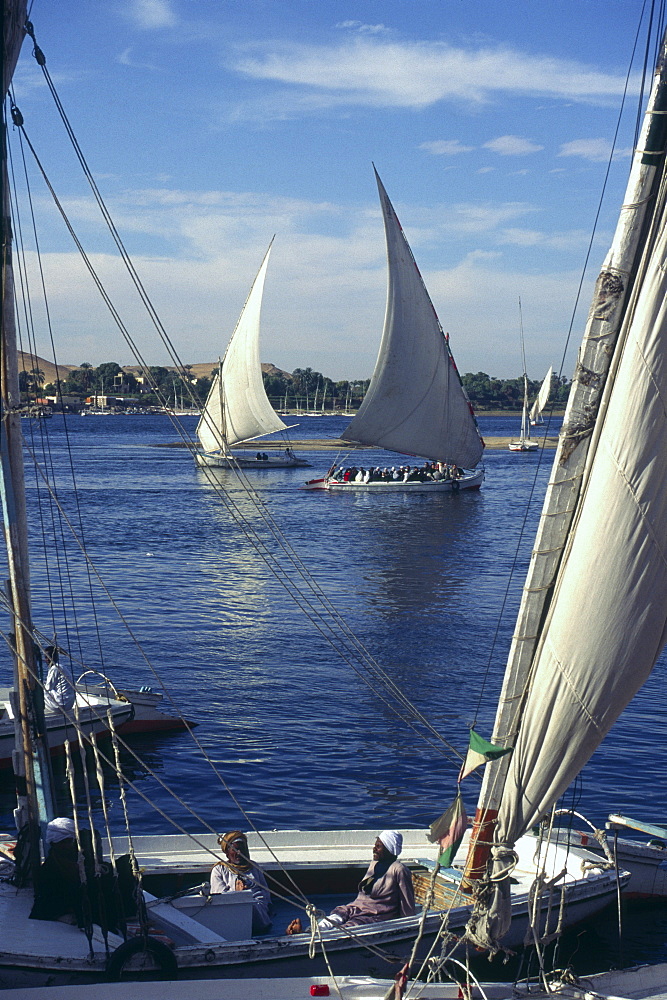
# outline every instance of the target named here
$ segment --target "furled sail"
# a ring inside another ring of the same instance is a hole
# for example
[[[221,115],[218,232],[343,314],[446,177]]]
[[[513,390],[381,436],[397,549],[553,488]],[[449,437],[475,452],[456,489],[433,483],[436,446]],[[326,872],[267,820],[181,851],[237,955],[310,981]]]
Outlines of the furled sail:
[[[667,238],[664,177],[667,130],[667,84],[664,42],[615,237],[598,279],[573,382],[518,617],[494,728],[493,743],[514,747],[514,753],[486,767],[468,862],[468,878],[483,877],[487,871],[485,842],[491,842],[493,893],[477,905],[467,932],[475,943],[494,950],[509,926],[507,881],[512,867],[512,848],[518,838],[549,810],[579,772],[649,674],[665,642],[667,625],[667,496],[663,485],[667,458],[667,272]]]
[[[553,369],[550,367],[543,381],[537,397],[530,410],[529,417],[532,424],[537,423],[540,419],[548,401],[551,390],[551,385]]]
[[[397,452],[472,468],[480,461],[484,445],[445,336],[393,207],[376,171],[376,176],[384,220],[388,261],[388,289],[384,329],[378,357],[368,391],[357,413],[342,436],[346,440],[380,447]]]
[[[285,425],[270,404],[263,385],[259,352],[260,316],[264,284],[271,246],[269,246],[240,316],[221,365],[216,374],[197,428],[197,434],[204,450],[210,452],[227,449],[240,442],[286,429]]]

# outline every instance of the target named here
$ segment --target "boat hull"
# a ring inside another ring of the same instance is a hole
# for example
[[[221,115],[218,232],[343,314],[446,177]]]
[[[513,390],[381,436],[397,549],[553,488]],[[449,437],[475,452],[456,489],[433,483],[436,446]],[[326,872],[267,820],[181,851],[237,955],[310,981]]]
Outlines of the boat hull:
[[[195,455],[196,462],[200,467],[221,468],[265,469],[276,468],[310,467],[310,463],[305,460],[292,455],[288,457],[283,454],[270,455],[265,459],[260,460],[253,456],[246,456],[239,454],[228,455],[200,452]]]
[[[109,731],[106,714],[110,709],[116,729],[130,723],[135,712],[130,702],[121,702],[111,699],[98,698],[84,694],[78,696],[79,704],[79,724],[84,734],[89,735],[93,732],[97,735],[103,735]],[[63,754],[65,742],[70,741],[76,746],[76,730],[72,722],[72,711],[68,712],[69,720],[60,710],[45,713],[45,718],[50,753],[53,757]],[[4,709],[0,718],[0,770],[8,770],[12,768],[12,755],[15,745],[14,720],[11,714],[9,689],[1,689],[0,694],[0,708]]]
[[[535,441],[511,441],[508,445],[509,450],[515,452],[531,452],[536,451],[539,447],[539,442]]]
[[[366,483],[354,482],[347,482],[325,477],[309,481],[301,488],[309,490],[323,490],[339,493],[353,493],[362,492],[379,495],[390,493],[454,493],[463,490],[475,490],[480,488],[484,479],[484,470],[475,470],[455,480],[425,481],[411,481],[405,482],[393,481],[374,481]]]
[[[58,922],[26,921],[32,903],[31,892],[0,883],[0,925],[7,929],[0,942],[0,984],[6,987],[19,983],[37,986],[69,983],[102,981],[106,975],[106,956],[99,928],[93,941],[94,957],[89,959],[86,937],[75,927]],[[340,892],[352,892],[365,870],[374,831],[274,831],[248,835],[252,854],[264,869],[270,881],[278,880],[277,902],[293,884],[328,912],[332,903],[324,903],[333,885]],[[230,941],[212,934],[209,924],[199,924],[200,937],[176,944],[174,951],[182,979],[291,977],[327,975],[329,971],[319,944],[315,958],[308,958],[311,941],[307,918],[300,912],[308,933],[285,935],[286,918],[299,912],[297,899],[290,914],[280,910],[273,919],[277,935]],[[410,953],[422,916],[416,915],[355,927],[353,936],[344,930],[323,931],[327,957],[335,973],[387,976],[390,966],[374,949],[396,956],[396,970]],[[167,893],[156,884],[159,879],[186,879],[189,886],[209,873],[216,836],[204,834],[195,846],[184,836],[132,838],[146,883],[163,898]],[[590,917],[615,899],[617,886],[615,871],[591,871],[581,878],[581,860],[593,856],[578,848],[558,847],[544,862],[549,873],[565,863],[569,870],[564,883],[563,923],[568,927]],[[471,914],[471,899],[459,893],[460,869],[439,877],[440,899],[425,920],[422,953],[433,943],[441,925],[442,913],[449,907],[448,931],[460,937]],[[521,947],[528,929],[535,850],[534,838],[522,838],[513,894],[511,927],[502,944],[510,948]],[[175,942],[179,933],[190,933],[196,922],[173,909],[167,898],[164,903],[150,896],[151,923]],[[416,875],[430,883],[429,861],[423,858],[433,852],[423,830],[405,830],[403,858]],[[559,920],[561,884],[543,895],[542,924],[549,920],[549,930]],[[114,847],[119,854],[128,847],[125,837],[114,838]],[[122,945],[122,939],[112,934],[109,941],[112,951]],[[463,865],[463,851],[456,860]]]

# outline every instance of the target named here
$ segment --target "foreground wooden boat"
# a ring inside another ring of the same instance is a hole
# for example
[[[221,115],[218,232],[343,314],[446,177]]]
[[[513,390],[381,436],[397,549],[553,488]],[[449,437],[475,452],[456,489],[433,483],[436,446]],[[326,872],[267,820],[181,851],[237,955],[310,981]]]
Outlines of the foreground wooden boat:
[[[152,935],[171,941],[175,963],[181,976],[199,978],[325,975],[328,961],[333,969],[348,974],[383,975],[391,965],[378,956],[378,948],[399,966],[409,954],[422,914],[354,928],[324,931],[315,958],[310,958],[311,933],[285,935],[287,925],[296,914],[305,919],[304,901],[309,898],[325,911],[356,894],[357,886],[366,869],[375,830],[352,831],[269,831],[248,835],[250,854],[264,869],[275,896],[274,930],[260,937],[249,937],[252,896],[246,892],[207,896],[197,891],[172,899],[180,887],[206,879],[218,848],[215,836],[201,835],[194,840],[184,836],[135,836],[132,842],[142,869]],[[78,928],[67,924],[29,920],[33,891],[0,884],[0,921],[7,930],[0,942],[0,985],[8,986],[19,981],[34,985],[99,981],[120,971],[125,945],[118,935],[108,934],[110,957],[106,953],[102,936],[96,929],[91,956],[86,938]],[[553,892],[546,893],[540,905],[543,930],[556,925],[562,890],[565,926],[584,920],[615,899],[617,874],[587,851],[560,844],[539,852],[534,837],[526,837],[519,846],[520,858],[512,891],[513,920],[508,940],[513,948],[521,945],[531,921],[531,889],[538,871],[557,879],[559,904],[554,910]],[[471,899],[461,892],[461,873],[468,841],[464,842],[452,869],[439,872],[435,881],[435,899],[424,922],[423,952],[441,929],[444,914],[448,916],[448,933],[462,939],[472,911]],[[425,830],[404,830],[403,860],[412,871],[418,900],[425,900],[435,867],[428,857],[432,849]],[[160,971],[160,957],[140,951],[123,965],[125,972]],[[129,843],[124,838],[113,838],[116,855],[125,851]]]

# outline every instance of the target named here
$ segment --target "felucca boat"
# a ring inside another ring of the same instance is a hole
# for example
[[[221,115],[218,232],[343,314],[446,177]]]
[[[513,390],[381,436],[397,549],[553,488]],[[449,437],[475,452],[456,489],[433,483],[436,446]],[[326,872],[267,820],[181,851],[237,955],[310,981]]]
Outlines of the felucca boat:
[[[264,441],[260,442],[254,455],[252,451],[232,452],[233,447],[278,432],[284,432],[289,429],[272,407],[264,388],[259,353],[260,315],[265,279],[271,247],[269,246],[244,306],[224,357],[220,362],[200,418],[196,432],[203,450],[195,455],[200,466],[223,468],[234,466],[247,469],[304,467],[310,465],[307,461],[296,456],[288,443],[280,452],[263,451]]]
[[[528,410],[528,380],[527,375],[524,371],[524,392],[520,438],[511,441],[508,445],[509,450],[521,452],[538,450],[539,442],[531,438],[531,427],[543,422],[542,417],[543,410],[546,406],[551,390],[552,368],[550,368],[542,383],[538,394],[532,406]]]
[[[416,467],[395,476],[364,476],[365,470],[355,470],[354,475],[346,481],[342,469],[333,469],[325,477],[308,481],[305,488],[338,492],[362,491],[377,494],[392,492],[447,492],[480,488],[484,477],[483,469],[476,467],[482,457],[484,446],[471,405],[460,378],[450,347],[397,216],[379,177],[375,171],[384,221],[388,267],[388,292],[383,335],[373,375],[367,392],[356,414],[341,436],[343,440],[396,453],[387,461],[395,467],[413,465],[403,456],[415,456],[434,464],[432,469],[418,471]]]
[[[521,300],[519,299],[520,333],[520,340],[523,368],[523,398],[520,437],[509,442],[508,447],[510,451],[519,452],[526,452],[538,450],[539,442],[531,440],[530,426],[532,422],[532,408],[529,416],[529,403],[528,380],[526,369],[526,362]],[[543,383],[538,397],[533,408],[537,410],[539,399],[550,376],[550,371]],[[545,394],[548,398],[548,388]]]
[[[215,831],[154,836],[111,835],[107,812],[109,790],[104,767],[112,769],[118,781],[123,812],[127,819],[125,788],[132,782],[121,770],[116,729],[109,720],[115,756],[106,756],[79,726],[78,742],[90,748],[96,764],[94,774],[85,769],[84,795],[77,789],[68,741],[69,802],[79,854],[80,889],[84,900],[100,899],[99,877],[117,884],[119,855],[126,850],[137,886],[138,934],[131,935],[122,912],[113,926],[100,905],[98,923],[84,905],[83,928],[56,920],[32,920],[33,886],[46,846],[43,842],[46,824],[56,816],[56,797],[51,786],[43,734],[34,724],[42,686],[34,662],[34,631],[31,618],[20,420],[12,401],[19,397],[10,230],[8,223],[7,175],[5,170],[1,393],[0,476],[12,603],[16,681],[19,700],[16,723],[17,826],[20,858],[5,845],[5,854],[16,866],[0,884],[0,984],[48,986],[138,974],[200,978],[317,975],[333,970],[384,974],[394,958],[401,966],[418,933],[425,947],[438,938],[460,948],[473,910],[473,899],[462,890],[463,847],[446,870],[436,871],[427,830],[405,830],[402,858],[412,871],[422,912],[350,929],[319,930],[315,921],[320,912],[307,898],[332,891],[349,900],[367,867],[377,830],[250,832],[248,838],[252,859],[263,866],[276,901],[288,908],[274,918],[275,933],[251,937],[253,899],[250,890],[210,895],[199,885],[221,858]],[[578,848],[544,842],[527,835],[518,839],[508,894],[507,942],[519,946],[531,926],[552,931],[554,915],[560,927],[590,916],[616,896],[618,875],[613,866]],[[4,0],[5,92],[23,37],[25,3]],[[106,862],[91,835],[92,855],[85,855],[84,827],[103,830]],[[295,913],[312,922],[312,932],[286,935],[283,928]],[[482,450],[481,439],[470,431],[471,457]],[[556,915],[551,900],[557,890],[559,902]]]

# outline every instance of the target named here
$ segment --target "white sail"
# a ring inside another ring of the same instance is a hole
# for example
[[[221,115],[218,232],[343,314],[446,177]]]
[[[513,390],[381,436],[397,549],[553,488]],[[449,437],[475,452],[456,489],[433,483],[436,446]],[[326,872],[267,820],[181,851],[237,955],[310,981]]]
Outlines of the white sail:
[[[579,357],[517,621],[494,728],[493,742],[514,748],[513,753],[486,767],[468,866],[470,878],[480,877],[486,865],[484,842],[493,841],[493,890],[490,903],[477,906],[468,935],[481,946],[495,948],[508,927],[507,878],[512,866],[512,845],[548,810],[576,776],[650,672],[664,644],[667,625],[667,496],[664,490],[664,471],[667,460],[667,420],[664,400],[667,393],[667,295],[664,171],[667,85],[664,44],[614,240],[599,277]]]
[[[225,451],[237,443],[278,431],[286,430],[286,426],[271,406],[263,385],[259,352],[260,318],[263,290],[270,251],[269,247],[244,306],[221,365],[215,377],[197,428],[197,434],[205,452]]]
[[[538,395],[530,410],[529,416],[532,423],[538,423],[545,408],[551,391],[551,385],[553,368],[550,367],[543,381]]]
[[[342,435],[343,439],[470,468],[479,462],[484,446],[445,336],[393,207],[376,172],[385,228],[388,262],[388,290],[384,329],[378,357],[368,391],[355,417]]]

